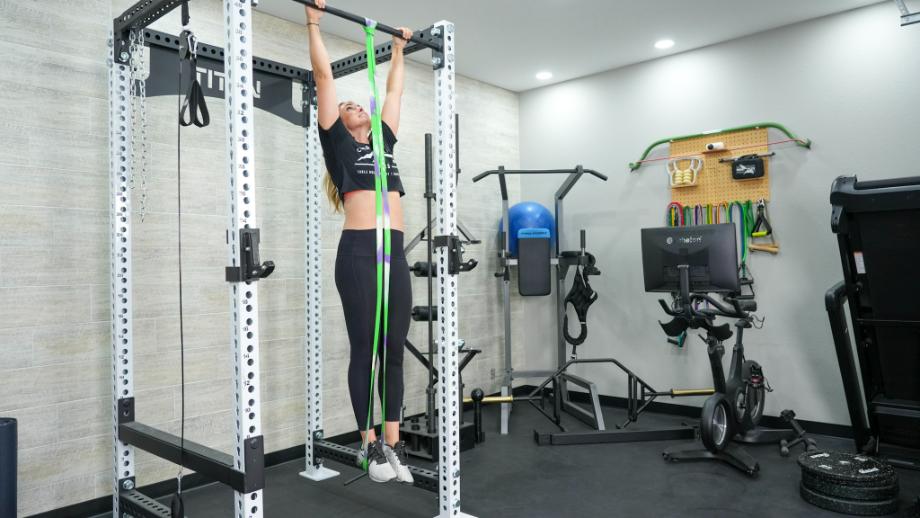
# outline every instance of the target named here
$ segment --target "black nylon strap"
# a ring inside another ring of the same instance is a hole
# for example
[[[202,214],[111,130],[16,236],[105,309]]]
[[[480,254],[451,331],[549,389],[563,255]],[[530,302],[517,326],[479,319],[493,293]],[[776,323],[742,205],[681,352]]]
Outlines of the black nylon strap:
[[[197,77],[197,56],[196,51],[197,41],[195,36],[190,30],[185,30],[179,35],[180,45],[179,58],[187,62],[190,76],[190,83],[179,113],[179,124],[184,127],[194,125],[200,128],[207,126],[211,122],[204,94]]]
[[[573,355],[574,353],[574,348],[581,344],[586,340],[587,334],[587,327],[586,320],[589,307],[597,300],[598,296],[597,292],[593,290],[587,280],[587,276],[583,274],[581,268],[577,268],[574,277],[573,285],[565,299],[566,309],[570,303],[575,310],[580,324],[580,331],[578,337],[572,337],[569,332],[568,325],[568,315],[566,314],[564,318],[563,325],[564,336],[567,342],[573,346]]]
[[[181,125],[186,127],[193,124],[199,128],[209,125],[210,119],[203,91],[197,79],[193,79],[182,106],[179,116]]]

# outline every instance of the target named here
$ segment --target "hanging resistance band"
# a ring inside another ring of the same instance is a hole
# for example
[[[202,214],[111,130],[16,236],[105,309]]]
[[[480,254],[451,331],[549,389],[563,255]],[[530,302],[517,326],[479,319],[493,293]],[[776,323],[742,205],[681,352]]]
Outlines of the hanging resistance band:
[[[751,201],[744,202],[734,201],[728,206],[728,221],[733,223],[736,220],[733,218],[734,212],[733,208],[737,207],[740,214],[739,225],[739,233],[741,252],[741,261],[740,266],[743,275],[746,271],[746,260],[748,255],[747,240],[753,227],[753,206]]]
[[[683,208],[681,204],[677,202],[671,202],[668,206],[667,213],[668,225],[674,227],[683,225]]]
[[[753,232],[755,219],[755,213],[754,206],[752,201],[749,200],[743,203],[744,209],[744,225],[746,238],[750,238]]]
[[[722,202],[718,204],[716,211],[717,215],[717,223],[724,221],[729,221],[729,214],[728,216],[729,208],[729,204],[726,202]]]
[[[730,223],[734,223],[740,219],[739,228],[739,244],[741,252],[740,264],[744,265],[746,258],[746,239],[744,225],[744,208],[741,202],[736,201],[729,204],[728,211],[728,220]],[[736,206],[738,210],[738,218],[735,217],[735,210]]]
[[[374,41],[376,22],[366,18],[365,33],[367,62],[370,90],[371,142],[374,155],[376,230],[376,298],[374,334],[371,363],[369,405],[362,450],[366,449],[372,422],[372,406],[376,372],[378,346],[382,327],[382,356],[381,366],[382,386],[381,403],[382,439],[385,443],[387,338],[388,330],[388,305],[390,278],[391,244],[390,211],[388,196],[387,174],[382,133],[381,111],[375,78],[376,59]],[[365,457],[363,469],[367,470],[367,461]]]

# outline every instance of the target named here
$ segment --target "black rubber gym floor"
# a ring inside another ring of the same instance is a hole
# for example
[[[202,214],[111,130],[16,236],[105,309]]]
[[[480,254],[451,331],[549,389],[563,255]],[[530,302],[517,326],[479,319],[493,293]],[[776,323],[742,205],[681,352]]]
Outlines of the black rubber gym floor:
[[[498,407],[485,408],[486,442],[462,454],[462,510],[479,518],[596,517],[795,517],[842,516],[807,504],[799,497],[799,470],[795,460],[800,448],[787,458],[780,457],[778,445],[746,446],[761,464],[760,476],[753,480],[725,464],[712,462],[673,464],[663,461],[660,451],[676,442],[658,442],[564,446],[537,446],[532,437],[533,428],[549,431],[554,427],[529,405],[522,404],[515,407],[508,436],[498,435]],[[437,515],[437,496],[424,490],[395,484],[379,484],[363,479],[345,488],[342,483],[360,472],[337,464],[328,464],[343,475],[317,484],[297,476],[303,468],[303,458],[268,469],[265,492],[265,517],[359,517],[430,518]],[[186,514],[191,518],[232,518],[232,491],[217,485],[199,488],[186,493]],[[906,511],[920,494],[920,472],[900,470],[902,510]],[[647,413],[642,415],[635,429],[678,424],[687,418]],[[815,435],[819,448],[851,451],[852,441]],[[621,422],[624,414],[620,409],[606,409],[607,422]]]

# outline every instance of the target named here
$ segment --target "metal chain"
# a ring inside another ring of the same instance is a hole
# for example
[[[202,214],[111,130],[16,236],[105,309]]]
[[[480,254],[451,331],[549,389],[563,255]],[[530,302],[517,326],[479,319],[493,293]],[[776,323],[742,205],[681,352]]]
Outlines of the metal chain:
[[[134,130],[132,134],[132,176],[129,182],[133,190],[136,186],[135,173],[140,171],[140,185],[139,210],[140,222],[144,221],[146,214],[149,153],[149,143],[147,131],[146,79],[144,75],[146,70],[146,63],[144,49],[145,37],[142,29],[130,33],[130,45],[132,80],[132,94],[135,83],[137,87],[136,95],[133,96],[134,118]],[[138,133],[140,142],[138,147],[137,137]]]
[[[132,108],[131,154],[131,172],[130,176],[127,180],[132,192],[135,188],[134,175],[134,169],[137,162],[137,130],[136,132],[137,121],[133,113],[137,111],[137,101],[134,89],[134,82],[137,76],[138,63],[137,62],[138,57],[137,34],[133,29],[129,34],[129,65],[130,69],[129,92]]]

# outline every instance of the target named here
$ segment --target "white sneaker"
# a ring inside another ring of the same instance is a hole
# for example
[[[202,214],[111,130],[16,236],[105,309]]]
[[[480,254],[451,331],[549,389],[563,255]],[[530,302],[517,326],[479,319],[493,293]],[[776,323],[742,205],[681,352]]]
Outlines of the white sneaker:
[[[398,482],[410,484],[414,484],[414,479],[410,471],[407,460],[406,445],[404,441],[400,441],[392,448],[384,444],[384,452],[386,457],[396,476]]]
[[[397,478],[397,474],[394,470],[384,452],[384,448],[379,440],[369,444],[366,454],[368,469],[368,476],[372,481],[381,483],[388,482]]]

